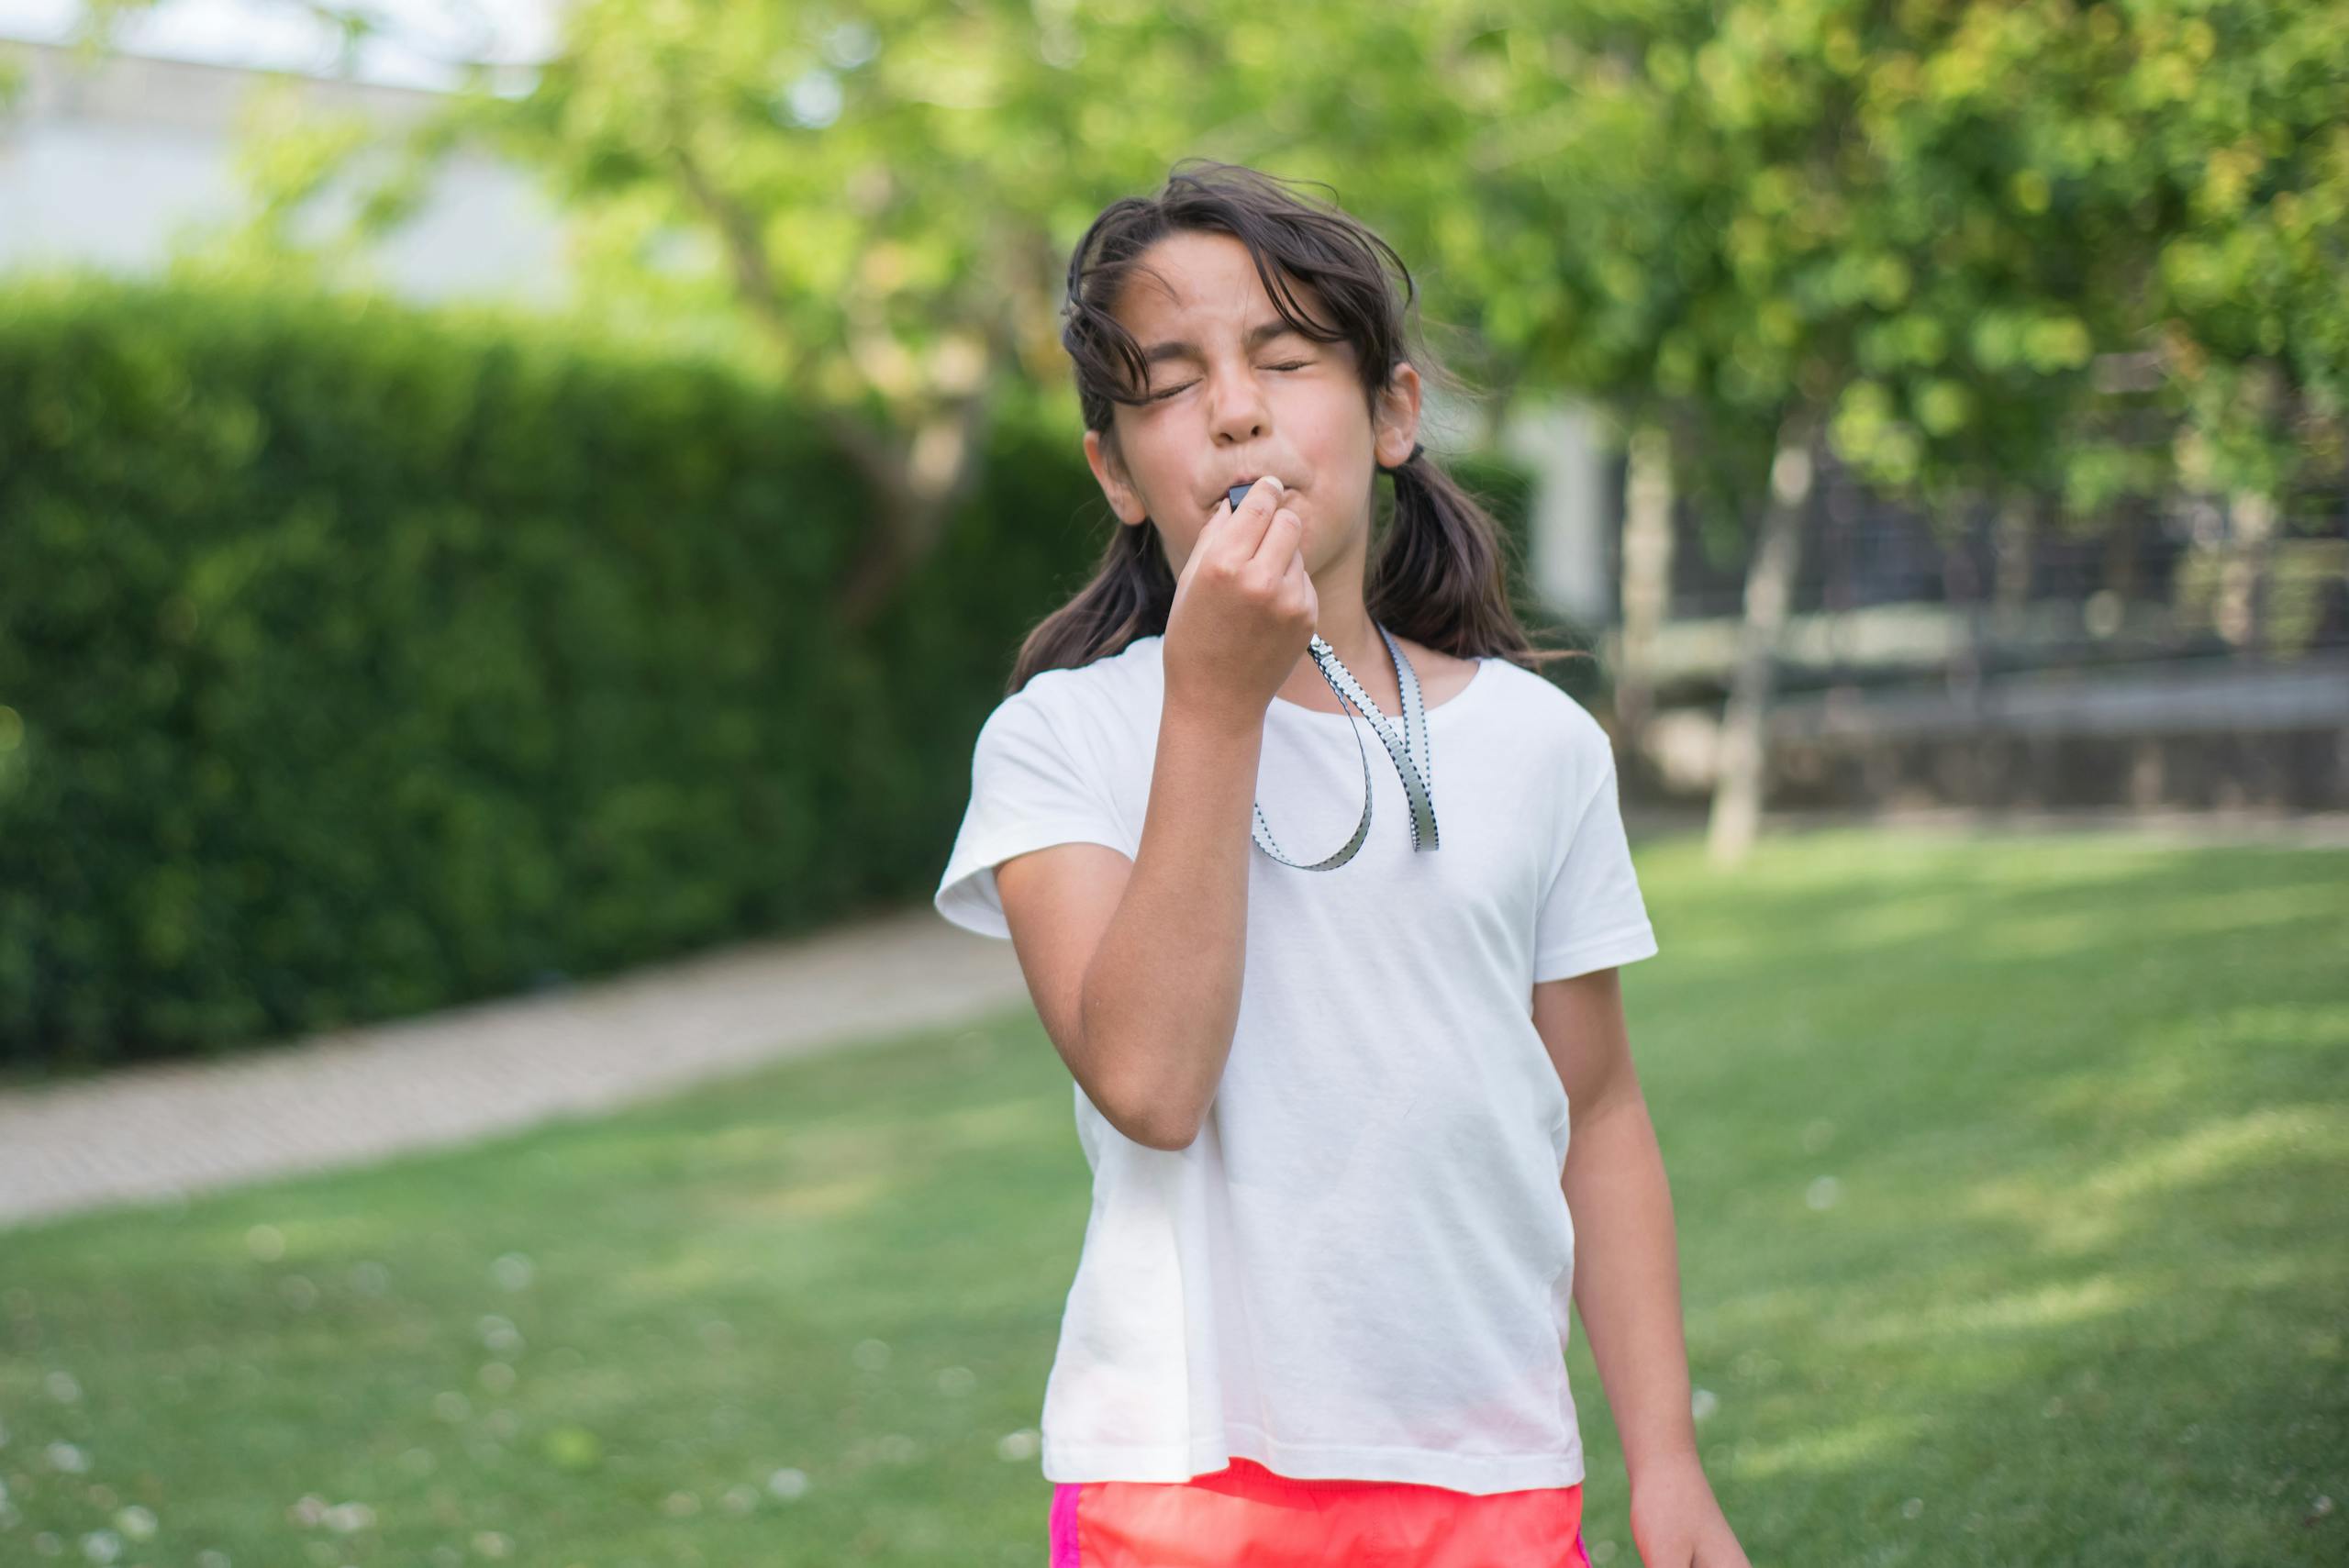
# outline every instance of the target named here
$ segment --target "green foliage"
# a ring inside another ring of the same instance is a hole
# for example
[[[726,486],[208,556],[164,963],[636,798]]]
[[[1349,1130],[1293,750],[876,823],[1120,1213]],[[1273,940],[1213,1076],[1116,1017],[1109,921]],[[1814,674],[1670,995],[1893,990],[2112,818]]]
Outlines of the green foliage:
[[[1153,187],[1177,156],[1222,157],[1317,181],[1391,237],[1421,278],[1430,322],[1458,328],[1465,368],[1505,389],[1566,390],[1609,403],[1627,426],[1662,413],[1679,432],[1680,484],[1741,526],[1792,411],[1817,417],[1840,457],[1881,492],[1925,498],[2028,489],[2091,514],[2123,495],[2196,487],[2288,499],[2349,473],[2349,93],[2343,0],[2041,0],[1953,6],[1911,0],[1443,0],[1391,8],[1299,0],[1275,15],[1237,0],[1177,6],[886,0],[860,8],[776,6],[748,0],[590,0],[565,9],[557,51],[527,94],[464,94],[418,147],[479,138],[540,171],[565,204],[592,308],[736,345],[813,402],[918,432],[998,382],[1066,400],[1055,320],[1067,252],[1104,202]],[[264,198],[256,231],[277,239],[333,145],[273,126],[251,171]],[[417,174],[406,163],[366,222],[395,216]],[[85,0],[101,28],[151,0]]]
[[[1971,6],[1646,0],[1542,6],[1470,57],[1484,114],[1451,210],[1433,209],[1427,239],[1455,287],[1486,301],[1480,330],[1533,378],[1600,390],[1625,407],[1680,410],[1687,484],[1736,509],[1758,492],[1772,442],[1791,410],[1823,409],[1837,455],[1886,493],[2035,488],[2082,507],[2176,484],[2272,495],[2342,470],[2349,395],[2349,318],[2340,281],[2349,261],[2349,83],[2339,44],[2349,18],[2339,0],[2133,0]],[[2168,450],[2173,429],[2210,460],[2197,465]]]
[[[1028,628],[1089,574],[1108,515],[1073,432],[1021,420],[1000,426],[975,491],[873,628],[843,635],[828,597],[870,524],[871,498],[798,402],[730,370],[601,339],[589,324],[417,312],[367,297],[59,280],[0,293],[0,1061],[67,1064],[195,1050],[508,994],[551,970],[577,977],[927,895],[967,795],[969,746]],[[1522,539],[1522,475],[1470,465]]]

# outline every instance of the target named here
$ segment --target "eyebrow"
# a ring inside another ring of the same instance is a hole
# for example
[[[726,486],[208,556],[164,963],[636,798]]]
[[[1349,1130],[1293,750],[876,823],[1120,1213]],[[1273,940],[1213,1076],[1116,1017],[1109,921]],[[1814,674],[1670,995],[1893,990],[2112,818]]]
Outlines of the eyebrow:
[[[1186,358],[1200,359],[1199,350],[1188,341],[1174,339],[1152,345],[1143,352],[1144,364],[1154,364],[1169,360]],[[1279,318],[1258,323],[1250,329],[1245,339],[1245,348],[1251,351],[1273,339],[1286,335],[1303,336],[1289,323]]]

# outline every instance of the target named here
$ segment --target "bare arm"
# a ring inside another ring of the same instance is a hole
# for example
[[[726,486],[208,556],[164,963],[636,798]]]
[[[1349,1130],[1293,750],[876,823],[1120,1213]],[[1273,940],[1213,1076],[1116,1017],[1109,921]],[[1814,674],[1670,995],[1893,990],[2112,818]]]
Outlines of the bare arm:
[[[1262,742],[1262,715],[1249,725],[1170,705],[1163,712],[1150,804],[1133,874],[1085,973],[1080,1011],[1081,1034],[1088,1041],[1116,1041],[1114,1057],[1094,1065],[1152,1146],[1179,1150],[1193,1141],[1224,1072],[1237,1021],[1244,960],[1252,801]]]
[[[996,870],[998,888],[1013,939],[1046,1030],[1086,1095],[1120,1133],[1150,1147],[1177,1151],[1192,1141],[1220,1080],[1236,1024],[1244,952],[1250,816],[1263,730],[1169,704],[1163,710],[1149,806],[1136,860],[1100,845],[1072,842],[1010,858]]]
[[[1630,1055],[1618,971],[1612,967],[1534,986],[1534,1019],[1567,1093],[1571,1117],[1569,1150],[1561,1182],[1577,1237],[1574,1296],[1623,1443],[1627,1470],[1635,1487],[1645,1472],[1697,1462],[1672,1202],[1659,1145]]]
[[[1672,1203],[1659,1144],[1630,1056],[1618,971],[1612,967],[1534,986],[1534,1018],[1569,1095],[1570,1142],[1562,1184],[1575,1223],[1577,1254],[1574,1295],[1622,1443],[1631,1491],[1630,1524],[1640,1562],[1689,1568],[1753,1568],[1702,1471],[1692,1411]]]
[[[1165,639],[1166,678],[1145,825],[1133,861],[1103,846],[1060,845],[1003,862],[996,884],[1041,1017],[1085,1094],[1121,1133],[1150,1147],[1180,1151],[1194,1140],[1224,1073],[1237,1021],[1243,970],[1252,816],[1266,706],[1311,635],[1317,603],[1297,542],[1302,526],[1294,511],[1277,506],[1278,481],[1264,480],[1236,513],[1220,504],[1184,562]]]

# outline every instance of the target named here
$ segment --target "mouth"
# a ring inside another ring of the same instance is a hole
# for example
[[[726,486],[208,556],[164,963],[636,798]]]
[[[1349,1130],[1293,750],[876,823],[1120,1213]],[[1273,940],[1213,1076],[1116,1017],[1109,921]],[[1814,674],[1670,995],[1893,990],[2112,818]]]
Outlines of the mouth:
[[[1254,478],[1241,481],[1228,487],[1226,494],[1231,510],[1235,512],[1249,493],[1264,475],[1259,475]],[[1286,496],[1292,488],[1284,482],[1282,494]]]

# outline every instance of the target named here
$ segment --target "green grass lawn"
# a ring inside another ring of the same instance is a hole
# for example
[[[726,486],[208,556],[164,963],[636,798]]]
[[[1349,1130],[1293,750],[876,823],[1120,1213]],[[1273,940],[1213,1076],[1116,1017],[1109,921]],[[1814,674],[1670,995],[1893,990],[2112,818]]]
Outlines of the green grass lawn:
[[[2115,839],[1900,837],[1853,830],[1775,840],[1735,879],[1709,874],[1692,839],[1642,844],[1638,859],[1664,952],[1624,972],[1634,1048],[1673,1178],[1702,1451],[1728,1514],[1757,1564],[2277,1565],[2349,1562],[2349,853],[2299,850],[2180,850]],[[245,1568],[313,1564],[1043,1564],[1048,1493],[1033,1448],[1043,1385],[1089,1204],[1067,1074],[1030,1014],[1020,1012],[775,1068],[633,1112],[380,1168],[0,1233],[0,1560]],[[1569,1351],[1590,1461],[1586,1535],[1600,1568],[1632,1568],[1620,1455],[1580,1329]]]

